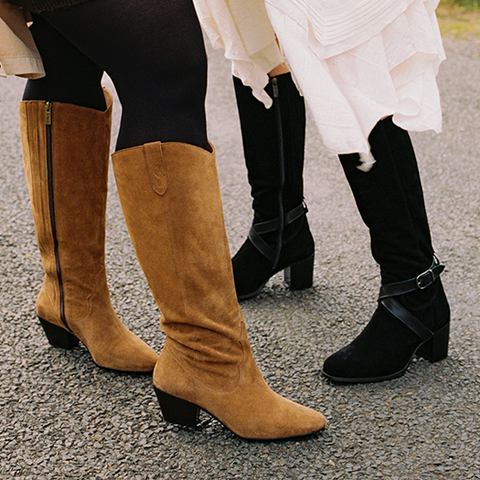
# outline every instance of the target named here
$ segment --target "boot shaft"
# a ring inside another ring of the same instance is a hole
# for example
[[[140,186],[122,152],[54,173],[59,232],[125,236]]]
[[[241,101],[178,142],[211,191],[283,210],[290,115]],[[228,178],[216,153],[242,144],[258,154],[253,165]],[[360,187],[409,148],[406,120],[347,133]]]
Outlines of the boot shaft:
[[[428,268],[434,255],[417,163],[408,133],[393,124],[390,118],[377,123],[369,138],[372,152],[376,162],[367,173],[356,168],[359,164],[358,154],[340,155],[341,163],[354,196],[360,214],[370,232],[372,255],[381,268],[382,284],[394,283],[414,277]]]
[[[185,144],[157,142],[116,152],[113,156],[114,172],[125,218],[139,260],[155,299],[162,313],[162,326],[170,340],[185,358],[195,358],[197,362],[237,362],[243,353],[240,344],[243,323],[234,288],[229,249],[226,236],[214,154],[194,146]]]
[[[162,315],[161,323],[167,337],[153,374],[153,380],[165,420],[195,426],[198,408],[208,411],[235,433],[246,438],[269,439],[309,434],[324,427],[326,421],[322,415],[283,399],[268,388],[253,359],[235,292],[229,251],[225,231],[214,154],[187,144],[157,142],[117,152],[113,157],[114,171],[127,225],[139,260]]]
[[[256,223],[279,217],[279,198],[285,213],[303,203],[303,176],[305,141],[305,128],[306,118],[304,101],[297,89],[289,73],[271,79],[265,90],[273,100],[273,106],[268,109],[252,95],[251,88],[244,86],[238,78],[233,78],[241,128],[244,153],[253,200],[253,206],[256,216]]]
[[[75,105],[37,101],[24,101],[20,103],[20,118],[24,164],[37,238],[46,277],[36,306],[48,317],[58,317],[60,309],[63,317],[82,316],[88,307],[84,300],[95,292],[105,296],[106,278],[104,263],[105,225],[112,103],[111,95],[106,93],[108,108],[103,112]]]

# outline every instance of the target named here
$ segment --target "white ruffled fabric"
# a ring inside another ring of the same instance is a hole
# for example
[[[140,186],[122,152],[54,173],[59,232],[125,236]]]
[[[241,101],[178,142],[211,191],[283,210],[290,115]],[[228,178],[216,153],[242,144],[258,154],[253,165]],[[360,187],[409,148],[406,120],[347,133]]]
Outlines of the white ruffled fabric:
[[[226,58],[232,61],[232,74],[242,80],[244,84],[252,87],[255,97],[262,101],[269,108],[272,103],[270,97],[263,91],[268,81],[268,73],[284,61],[276,42],[275,34],[266,11],[264,0],[194,0],[198,17],[214,48],[224,50]]]
[[[226,57],[232,61],[232,73],[242,79],[243,83],[252,87],[255,96],[268,106],[272,103],[263,90],[268,81],[267,73],[283,60],[275,42],[275,34],[279,41],[283,54],[302,93],[311,109],[323,142],[334,154],[360,152],[366,168],[374,162],[368,143],[368,135],[381,118],[391,115],[397,125],[409,131],[441,130],[441,109],[436,77],[439,66],[445,57],[435,13],[437,0],[194,0],[201,21],[214,46],[225,50]]]

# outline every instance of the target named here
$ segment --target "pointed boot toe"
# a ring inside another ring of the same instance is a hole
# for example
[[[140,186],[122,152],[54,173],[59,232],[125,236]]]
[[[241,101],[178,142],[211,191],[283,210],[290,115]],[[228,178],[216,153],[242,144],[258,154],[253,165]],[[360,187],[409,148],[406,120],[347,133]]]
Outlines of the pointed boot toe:
[[[240,437],[258,440],[269,440],[302,436],[321,430],[325,424],[325,418],[318,413],[289,401],[274,393],[267,385],[253,359],[234,285],[232,267],[224,223],[214,153],[187,144],[156,142],[114,153],[113,161],[118,190],[128,228],[139,260],[155,299],[162,313],[161,324],[166,334],[166,341],[154,370],[153,383],[165,420],[179,425],[196,426],[199,409],[203,409]]]
[[[158,359],[158,354],[142,340],[130,331],[119,321],[115,332],[111,331],[104,335],[102,340],[105,345],[99,345],[98,339],[90,342],[86,339],[84,341],[92,356],[93,361],[100,367],[115,371],[134,373],[147,373],[152,372]]]
[[[197,425],[199,408],[210,414],[236,435],[242,438],[253,440],[275,440],[306,436],[317,433],[325,427],[326,421],[322,414],[287,399],[272,391],[263,378],[252,356],[244,333],[241,341],[244,360],[237,364],[226,363],[221,366],[210,365],[210,373],[200,370],[178,351],[173,343],[168,339],[154,371],[153,381],[164,419],[169,422],[192,427]],[[214,374],[216,368],[218,373]]]

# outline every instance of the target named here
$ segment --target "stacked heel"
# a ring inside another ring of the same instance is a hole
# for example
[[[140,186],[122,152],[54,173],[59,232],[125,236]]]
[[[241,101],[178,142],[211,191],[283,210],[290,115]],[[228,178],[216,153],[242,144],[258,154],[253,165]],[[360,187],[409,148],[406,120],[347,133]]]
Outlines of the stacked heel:
[[[416,353],[417,355],[426,359],[433,363],[440,361],[444,359],[448,356],[449,336],[450,328],[450,321],[446,325],[436,332],[434,334],[429,340],[419,347]]]
[[[50,344],[55,347],[69,350],[74,348],[78,346],[79,342],[78,338],[63,328],[53,324],[39,317],[38,317],[47,338]]]
[[[301,290],[306,289],[311,287],[313,283],[314,261],[314,255],[312,255],[306,259],[299,262],[295,263],[288,267],[284,271],[284,277],[285,281],[291,290]]]
[[[192,403],[174,396],[166,393],[154,386],[155,393],[159,402],[164,420],[171,423],[188,427],[194,427],[198,424],[199,407]]]

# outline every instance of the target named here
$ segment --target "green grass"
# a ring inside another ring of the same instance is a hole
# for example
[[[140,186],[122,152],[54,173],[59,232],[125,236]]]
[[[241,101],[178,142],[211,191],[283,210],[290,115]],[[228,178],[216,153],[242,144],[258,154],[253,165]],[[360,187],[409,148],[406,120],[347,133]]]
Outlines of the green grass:
[[[456,38],[480,41],[480,0],[441,0],[436,12],[441,30],[443,35]]]
[[[442,1],[442,3],[452,3],[464,8],[472,10],[478,10],[480,7],[480,1],[478,0],[449,0],[451,1],[447,2]]]

